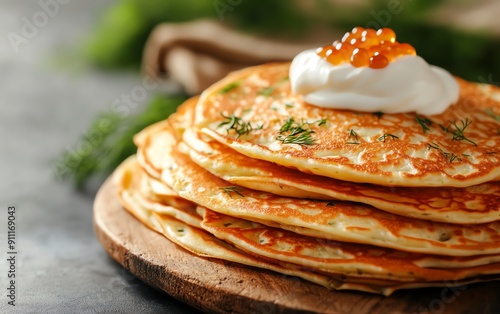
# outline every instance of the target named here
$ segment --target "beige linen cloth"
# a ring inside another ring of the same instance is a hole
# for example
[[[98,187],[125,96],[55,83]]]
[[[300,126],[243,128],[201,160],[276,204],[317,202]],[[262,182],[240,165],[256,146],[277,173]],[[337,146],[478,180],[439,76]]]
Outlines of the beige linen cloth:
[[[227,28],[217,21],[205,20],[200,20],[181,24],[162,24],[156,27],[151,34],[145,46],[142,69],[148,74],[159,78],[167,76],[181,84],[189,94],[198,94],[211,85],[232,71],[254,65],[277,61],[291,61],[295,55],[304,50],[318,47],[332,41],[336,34],[322,35],[323,39],[316,38],[316,43],[311,42],[310,36],[307,43],[293,43],[279,42],[256,37]]]

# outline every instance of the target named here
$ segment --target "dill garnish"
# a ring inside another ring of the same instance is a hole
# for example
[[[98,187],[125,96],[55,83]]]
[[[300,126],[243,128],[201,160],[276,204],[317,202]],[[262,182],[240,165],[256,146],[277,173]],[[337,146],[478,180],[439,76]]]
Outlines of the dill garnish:
[[[262,95],[268,97],[272,95],[274,93],[275,89],[274,87],[270,86],[258,91],[257,93],[258,95]]]
[[[280,141],[284,144],[289,144],[308,145],[312,145],[314,144],[314,140],[311,136],[311,134],[316,132],[310,130],[305,130],[300,133],[293,133],[285,136],[279,135],[276,139]]]
[[[353,139],[355,140],[353,141],[346,142],[346,144],[360,144],[359,141],[358,135],[356,133],[352,128],[351,130],[350,128],[349,133],[348,139],[354,138]]]
[[[279,134],[275,139],[280,141],[284,144],[312,145],[314,144],[314,140],[311,135],[316,132],[311,129],[310,125],[318,124],[316,125],[319,126],[326,124],[326,118],[321,119],[310,123],[304,121],[300,123],[296,122],[293,117],[289,117],[279,130]],[[283,133],[288,133],[286,135]]]
[[[232,90],[241,85],[241,81],[236,81],[231,83],[230,83],[224,87],[219,90],[219,94],[224,94]]]
[[[454,153],[447,152],[442,149],[437,143],[431,143],[433,144],[427,143],[428,147],[428,150],[433,149],[437,150],[438,151],[444,156],[447,161],[451,163],[456,160],[460,162],[462,161],[462,158]],[[470,156],[466,154],[462,154],[461,156],[466,157],[470,157]]]
[[[441,126],[445,133],[449,133],[448,132],[452,134],[452,140],[463,140],[468,142],[474,145],[475,146],[477,146],[477,144],[471,140],[467,138],[464,134],[465,129],[470,125],[472,124],[472,120],[471,122],[467,117],[465,120],[461,119],[461,127],[456,124],[458,123],[454,122],[450,122],[452,123],[446,127]],[[450,128],[453,124],[454,129],[456,130],[450,130]]]
[[[225,187],[221,187],[220,189],[226,193],[231,198],[233,197],[232,193],[234,193],[242,197],[244,197],[244,196],[240,191],[241,187],[237,186],[229,186]]]
[[[318,123],[317,125],[320,126],[324,125],[325,124],[326,124],[327,119],[325,118],[318,120],[314,122],[313,123],[313,124]]]
[[[416,121],[419,123],[422,128],[424,134],[431,129],[430,128],[430,127],[433,123],[433,121],[428,118],[421,117],[417,115],[416,117]]]
[[[388,137],[394,140],[395,139],[399,139],[399,137],[395,135],[387,133],[377,139],[380,141],[385,142]]]
[[[492,108],[489,109],[485,111],[487,115],[488,115],[494,119],[498,121],[500,121],[500,115],[494,113]]]
[[[226,126],[226,130],[229,135],[230,130],[234,130],[237,134],[237,138],[241,137],[240,136],[249,134],[252,130],[257,130],[262,129],[263,125],[258,125],[257,127],[253,127],[250,122],[245,122],[240,118],[235,116],[234,114],[230,116],[227,116],[222,113],[220,114],[226,119],[217,126],[219,127]]]

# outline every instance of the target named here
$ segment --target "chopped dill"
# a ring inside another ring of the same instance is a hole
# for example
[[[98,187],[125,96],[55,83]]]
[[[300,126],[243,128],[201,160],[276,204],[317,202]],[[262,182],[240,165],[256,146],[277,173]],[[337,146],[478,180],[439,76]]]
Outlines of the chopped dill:
[[[234,193],[239,196],[244,197],[244,196],[240,191],[241,187],[237,186],[228,186],[226,187],[221,187],[220,189],[224,192],[231,198],[233,198],[233,194],[231,193]]]
[[[428,118],[422,117],[421,118],[418,114],[416,117],[416,121],[419,123],[422,128],[424,134],[431,129],[430,128],[430,127],[433,123],[433,121]]]
[[[274,87],[270,86],[258,91],[257,94],[260,95],[268,97],[272,95],[274,93],[275,89]]]
[[[241,81],[236,81],[231,83],[230,83],[224,87],[219,90],[219,94],[224,94],[240,86],[241,85]]]
[[[292,133],[285,136],[281,135],[277,135],[276,139],[280,141],[284,144],[289,144],[308,145],[312,145],[314,144],[314,140],[311,135],[312,133],[316,133],[312,130],[303,130],[303,128],[300,132],[299,130],[292,132]]]
[[[467,117],[465,120],[461,119],[461,126],[460,126],[455,122],[451,122],[451,124],[446,127],[441,126],[445,133],[451,133],[452,135],[452,140],[463,140],[468,142],[474,145],[475,146],[477,146],[477,144],[468,138],[464,135],[465,130],[468,126],[472,124],[472,120],[471,122]],[[453,126],[455,130],[450,130],[451,125],[452,126]]]
[[[394,140],[395,139],[399,139],[399,137],[395,135],[387,133],[382,136],[378,138],[378,142],[379,141],[385,142],[387,138],[390,138]]]
[[[500,115],[494,113],[492,108],[489,109],[485,111],[487,115],[488,115],[494,119],[498,121],[500,121]]]
[[[346,142],[346,144],[360,144],[358,136],[356,132],[352,129],[350,129],[348,139],[353,139],[355,140]]]
[[[256,127],[252,126],[250,122],[245,122],[240,118],[235,116],[234,114],[230,116],[227,116],[222,113],[220,114],[226,119],[217,126],[219,127],[226,126],[226,130],[228,134],[233,129],[236,133],[238,138],[243,135],[248,135],[251,131],[256,130],[262,129],[263,125],[259,125]]]
[[[451,163],[456,160],[460,162],[462,161],[462,158],[454,153],[447,152],[442,149],[438,144],[434,143],[430,144],[431,143],[427,143],[428,147],[428,150],[433,149],[434,149],[440,152],[445,158],[449,163]],[[463,157],[470,157],[470,156],[466,154],[462,154]]]
[[[296,122],[293,117],[289,117],[279,130],[279,134],[275,139],[280,141],[284,144],[312,145],[314,144],[314,140],[311,135],[316,132],[309,126],[316,124],[320,126],[325,124],[327,119],[325,118],[310,123],[304,121],[300,123]]]
[[[316,125],[320,126],[324,125],[325,123],[326,125],[327,119],[325,118],[318,120],[312,123],[314,124],[319,123]]]

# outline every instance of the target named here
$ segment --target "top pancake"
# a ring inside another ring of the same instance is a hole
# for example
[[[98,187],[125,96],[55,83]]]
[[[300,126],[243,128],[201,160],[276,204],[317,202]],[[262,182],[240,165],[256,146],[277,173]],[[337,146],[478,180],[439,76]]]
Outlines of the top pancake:
[[[271,64],[250,68],[234,73],[205,91],[201,96],[195,111],[195,125],[206,134],[247,156],[268,161],[307,172],[342,180],[390,186],[445,186],[466,187],[500,178],[500,89],[492,86],[476,84],[457,79],[460,87],[460,99],[442,114],[433,116],[418,116],[414,113],[390,114],[378,114],[322,108],[305,103],[300,96],[291,93],[288,77],[289,63],[281,64]],[[294,127],[303,129],[301,141],[290,136]]]

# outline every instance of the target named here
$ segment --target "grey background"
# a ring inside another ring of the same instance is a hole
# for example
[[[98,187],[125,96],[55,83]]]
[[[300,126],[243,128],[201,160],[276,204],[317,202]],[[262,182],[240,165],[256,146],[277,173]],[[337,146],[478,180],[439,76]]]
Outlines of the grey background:
[[[68,147],[75,147],[80,136],[86,129],[97,112],[109,110],[110,103],[122,94],[129,94],[133,88],[142,82],[138,72],[112,73],[86,67],[81,61],[79,49],[87,39],[102,11],[116,1],[71,1],[59,7],[59,12],[46,23],[28,43],[20,45],[17,54],[8,38],[9,31],[20,35],[24,17],[30,19],[41,9],[37,1],[2,1],[0,3],[0,298],[0,313],[158,313],[162,312],[179,313],[194,312],[191,308],[144,284],[110,258],[95,238],[92,222],[92,206],[97,183],[86,193],[76,192],[70,183],[59,181],[50,164]],[[15,308],[7,304],[8,271],[7,252],[7,206],[15,206],[17,210],[17,273],[16,284],[17,299]]]

